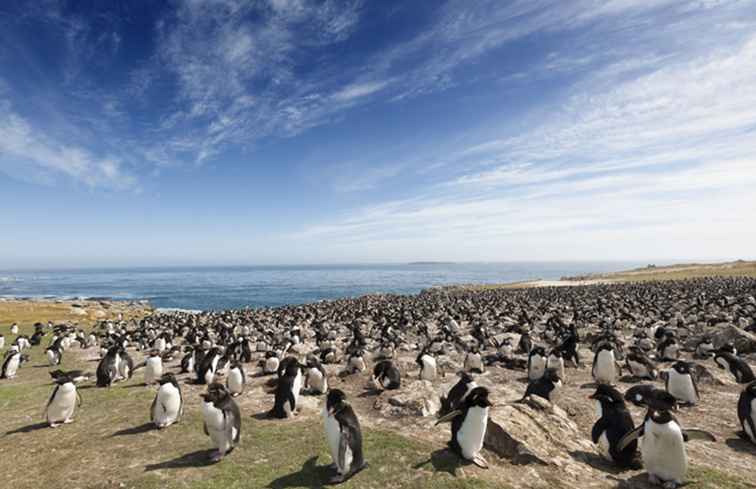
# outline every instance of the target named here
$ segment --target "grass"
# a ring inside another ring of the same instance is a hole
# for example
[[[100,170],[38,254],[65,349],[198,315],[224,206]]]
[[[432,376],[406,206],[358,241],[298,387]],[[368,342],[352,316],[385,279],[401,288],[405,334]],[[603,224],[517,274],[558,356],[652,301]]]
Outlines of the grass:
[[[723,488],[734,489],[752,489],[756,486],[734,477],[721,471],[709,468],[699,467],[692,467],[688,474],[690,484],[686,485],[685,488],[696,489],[719,489]]]

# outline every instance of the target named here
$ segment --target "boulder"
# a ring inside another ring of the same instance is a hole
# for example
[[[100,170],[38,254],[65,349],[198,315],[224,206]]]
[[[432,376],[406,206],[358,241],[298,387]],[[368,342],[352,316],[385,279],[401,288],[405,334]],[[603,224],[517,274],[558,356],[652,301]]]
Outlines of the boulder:
[[[490,413],[484,446],[489,450],[517,465],[530,464],[563,466],[571,462],[566,457],[571,453],[583,451],[595,452],[594,446],[580,431],[578,427],[561,408],[539,397],[527,397],[523,403],[513,403],[497,405]]]
[[[440,397],[430,381],[418,380],[403,385],[400,391],[388,398],[387,405],[382,403],[377,408],[385,411],[387,409],[392,416],[417,416],[424,417],[435,415],[440,408]]]
[[[731,324],[727,324],[720,328],[719,331],[712,336],[712,341],[716,349],[727,343],[732,343],[739,353],[746,354],[756,352],[756,335],[744,331]]]

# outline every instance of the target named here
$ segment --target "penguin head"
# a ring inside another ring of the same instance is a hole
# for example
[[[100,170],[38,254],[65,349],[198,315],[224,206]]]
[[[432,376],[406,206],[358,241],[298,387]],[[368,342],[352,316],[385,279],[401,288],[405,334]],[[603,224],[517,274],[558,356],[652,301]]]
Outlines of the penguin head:
[[[469,408],[472,407],[476,407],[487,408],[493,406],[489,399],[489,392],[487,388],[483,387],[476,387],[468,394],[464,401],[465,405]]]
[[[216,382],[212,383],[208,386],[207,392],[200,394],[204,401],[208,403],[213,403],[217,407],[227,399],[228,399],[230,395],[228,391],[224,385]]]
[[[49,373],[53,379],[53,382],[59,385],[62,385],[73,381],[72,375],[59,369]]]
[[[683,375],[690,375],[691,373],[691,365],[688,363],[684,361],[678,361],[673,364],[672,367],[678,374]]]
[[[460,382],[467,384],[472,383],[474,380],[472,376],[469,372],[463,371],[459,371],[458,374],[460,378]]]
[[[338,389],[332,389],[328,391],[326,402],[326,408],[328,413],[332,415],[340,411],[345,407],[346,403],[346,394],[342,390]]]
[[[599,402],[605,407],[614,406],[624,406],[625,404],[623,396],[618,390],[611,386],[604,384],[599,384],[595,392],[589,398]]]
[[[169,383],[174,385],[177,386],[178,384],[174,374],[169,372],[170,373],[167,373],[163,374],[159,380],[159,384],[162,385]]]

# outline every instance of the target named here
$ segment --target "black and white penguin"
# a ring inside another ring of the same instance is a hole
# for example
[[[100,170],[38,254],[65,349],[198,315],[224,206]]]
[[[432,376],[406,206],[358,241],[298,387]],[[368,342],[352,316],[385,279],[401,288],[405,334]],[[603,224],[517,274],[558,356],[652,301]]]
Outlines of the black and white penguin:
[[[326,439],[333,462],[332,467],[336,469],[336,474],[328,481],[332,484],[344,482],[368,466],[364,459],[363,453],[361,428],[356,415],[350,404],[346,400],[346,396],[344,392],[338,389],[331,389],[328,393],[323,411],[324,427]]]
[[[270,350],[265,353],[265,358],[263,364],[263,373],[267,374],[271,374],[277,372],[279,367],[280,361],[277,352],[273,350]]]
[[[633,377],[641,379],[655,380],[658,376],[655,364],[651,361],[641,348],[633,346],[626,356],[626,367]]]
[[[399,389],[401,385],[401,374],[398,368],[392,360],[387,359],[378,362],[374,367],[371,382],[371,387],[377,390],[392,390]]]
[[[199,395],[203,398],[202,409],[205,434],[209,436],[217,449],[216,453],[212,455],[211,460],[215,462],[219,461],[226,455],[231,453],[240,440],[241,428],[241,416],[239,408],[223,384],[213,383],[208,386],[208,392]]]
[[[76,406],[81,404],[77,389],[71,376],[64,373],[54,379],[56,385],[47,403],[45,410],[45,418],[50,427],[56,428],[61,424],[67,424],[73,422],[73,417]]]
[[[741,384],[746,384],[756,380],[752,370],[746,362],[740,358],[728,352],[717,352],[715,356],[715,361],[720,368],[727,370],[733,375],[736,381]]]
[[[126,380],[131,379],[134,369],[134,363],[132,358],[126,351],[122,346],[119,350],[119,354],[120,360],[118,364],[118,380]]]
[[[482,358],[479,349],[474,345],[466,355],[464,359],[464,370],[468,372],[480,374],[483,373],[484,369]]]
[[[714,353],[714,346],[711,337],[705,335],[697,345],[695,351],[695,356],[698,358],[710,358]]]
[[[598,346],[594,355],[594,359],[592,369],[592,375],[597,384],[606,384],[611,385],[615,383],[617,374],[617,367],[615,354],[613,344],[606,342]]]
[[[328,390],[328,381],[326,372],[317,357],[310,355],[307,360],[306,370],[305,385],[309,393],[318,395],[325,394]]]
[[[502,358],[508,360],[514,358],[514,348],[512,344],[512,339],[509,337],[505,337],[498,345],[498,352]]]
[[[213,382],[215,374],[222,356],[223,356],[221,349],[217,347],[212,347],[203,358],[197,372],[197,382],[201,384],[209,384]]]
[[[529,383],[522,400],[525,400],[528,396],[535,395],[552,402],[554,402],[562,386],[562,381],[556,369],[547,368],[542,377]]]
[[[691,370],[691,364],[684,361],[678,361],[673,364],[672,368],[668,370],[665,385],[666,391],[676,398],[682,404],[686,404],[691,406],[697,404],[700,397],[696,382]]]
[[[11,325],[10,332],[13,335],[17,335],[19,331],[19,328],[16,322]]]
[[[648,384],[639,384],[628,389],[625,393],[624,399],[627,401],[632,403],[637,406],[646,406],[646,398],[651,395],[653,391],[659,390],[654,385]]]
[[[97,377],[97,387],[109,387],[119,378],[119,366],[121,359],[119,352],[121,347],[117,345],[109,348],[106,353],[99,362],[96,373]]]
[[[537,346],[530,349],[528,360],[528,380],[531,382],[535,381],[541,378],[546,370],[547,360],[544,347]]]
[[[478,387],[471,375],[463,371],[459,373],[460,379],[450,390],[447,396],[441,396],[441,406],[438,415],[441,417],[459,408],[465,397],[474,389]]]
[[[293,416],[298,405],[299,397],[303,382],[301,370],[298,363],[287,363],[286,367],[282,375],[278,379],[275,392],[274,408],[269,412],[272,417],[283,419]]]
[[[475,387],[465,398],[457,409],[445,415],[438,420],[436,425],[444,422],[451,421],[452,425],[451,429],[452,433],[448,446],[453,452],[483,468],[488,468],[488,463],[480,454],[485,437],[487,426],[489,409],[492,405],[488,397],[490,392],[484,387]]]
[[[622,438],[618,445],[619,450],[623,450],[631,445],[631,443],[641,437],[640,449],[644,468],[648,474],[650,483],[656,485],[662,485],[666,488],[674,488],[684,483],[688,467],[688,463],[686,451],[684,444],[687,440],[697,439],[715,442],[714,436],[707,432],[700,430],[684,430],[669,410],[650,408],[643,423]]]
[[[175,377],[172,373],[164,373],[159,380],[160,386],[158,390],[151,406],[150,413],[151,421],[159,430],[178,422],[183,412],[183,399],[180,387]]]
[[[367,368],[364,358],[364,351],[360,349],[348,352],[347,361],[347,372],[352,373],[364,372]]]
[[[593,443],[597,445],[598,451],[603,458],[622,467],[628,467],[632,465],[637,449],[637,440],[633,440],[622,450],[618,450],[618,444],[623,437],[635,429],[632,417],[625,404],[622,394],[614,388],[605,384],[599,384],[594,394],[589,397],[596,402],[597,420],[593,426],[591,435]]]
[[[188,373],[194,371],[195,361],[195,351],[193,347],[189,345],[184,347],[185,356],[183,356],[180,364],[181,366],[181,373]]]
[[[554,369],[560,379],[565,379],[565,368],[564,359],[561,350],[555,347],[549,354],[547,361],[547,369]]]
[[[425,380],[432,381],[436,379],[437,375],[437,363],[435,358],[429,351],[429,347],[424,347],[417,356],[416,363],[420,368],[419,376],[420,380]]]
[[[657,355],[660,360],[665,361],[675,361],[679,358],[680,352],[680,348],[676,338],[672,334],[668,334],[657,347]]]
[[[17,371],[21,364],[23,359],[23,355],[17,350],[9,350],[6,354],[2,367],[2,371],[0,373],[0,378],[5,379],[11,379],[15,378]]]
[[[160,351],[156,350],[152,350],[149,355],[145,360],[144,381],[145,385],[151,385],[160,381],[164,370],[161,356],[160,355]]]
[[[3,349],[5,346],[5,339],[4,335],[0,333],[0,349]]]
[[[516,353],[523,354],[530,354],[532,349],[532,341],[530,336],[528,332],[524,332],[520,337],[517,348]]]
[[[243,393],[246,382],[246,374],[242,364],[235,360],[230,363],[230,367],[226,379],[226,385],[231,395],[235,397]]]
[[[741,393],[739,399],[737,408],[738,418],[744,434],[751,443],[756,443],[756,381],[749,383]]]

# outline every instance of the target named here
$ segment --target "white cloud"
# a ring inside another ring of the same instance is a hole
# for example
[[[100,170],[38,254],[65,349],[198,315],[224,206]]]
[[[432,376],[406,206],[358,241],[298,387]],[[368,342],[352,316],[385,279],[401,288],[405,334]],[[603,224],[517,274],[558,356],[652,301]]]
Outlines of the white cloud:
[[[379,81],[377,82],[371,82],[352,84],[337,92],[332,97],[338,101],[348,101],[375,93],[383,89],[389,82],[383,81]]]

